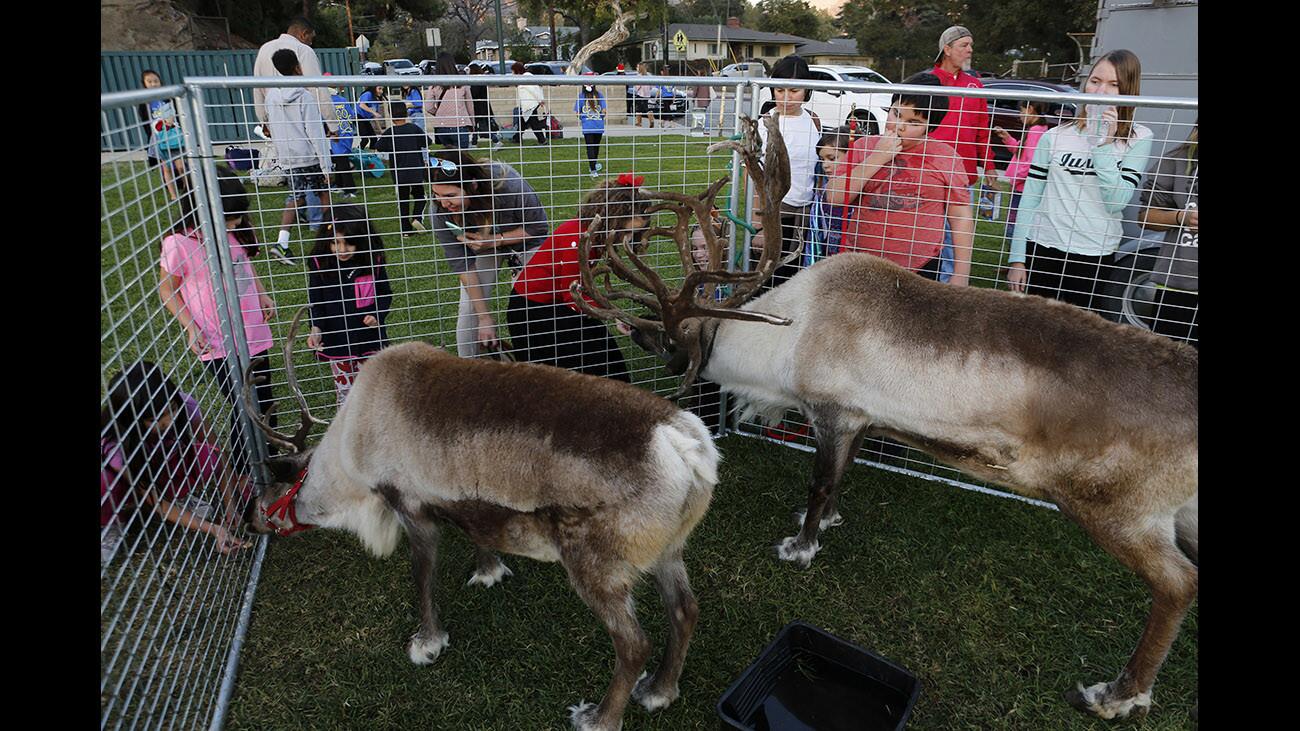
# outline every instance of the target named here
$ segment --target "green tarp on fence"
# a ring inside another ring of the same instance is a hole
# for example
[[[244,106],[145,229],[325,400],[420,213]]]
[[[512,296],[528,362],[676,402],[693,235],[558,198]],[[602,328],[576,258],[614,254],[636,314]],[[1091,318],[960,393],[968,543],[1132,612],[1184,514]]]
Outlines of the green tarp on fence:
[[[256,50],[231,50],[227,51],[119,51],[101,52],[101,94],[141,89],[141,74],[146,69],[158,70],[164,85],[179,84],[187,77],[210,76],[251,76],[256,54]],[[251,107],[251,95],[245,90],[212,89],[208,92],[207,113],[213,142],[230,142],[248,139],[250,125],[255,116]],[[142,126],[124,124],[133,112],[125,109],[126,120],[101,118],[101,150],[141,149],[147,143]],[[336,75],[352,75],[361,73],[359,55],[355,48],[315,49],[324,71]],[[129,126],[130,132],[108,134],[107,130],[119,130]]]

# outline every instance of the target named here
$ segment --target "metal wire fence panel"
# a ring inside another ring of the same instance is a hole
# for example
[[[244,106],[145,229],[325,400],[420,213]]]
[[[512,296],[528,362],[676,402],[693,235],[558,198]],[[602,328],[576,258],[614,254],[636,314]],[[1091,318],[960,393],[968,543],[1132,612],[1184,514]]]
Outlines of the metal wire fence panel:
[[[257,50],[227,50],[220,51],[101,51],[101,94],[112,94],[143,88],[143,72],[150,69],[158,74],[163,85],[181,84],[186,77],[252,75]],[[341,75],[355,73],[360,69],[359,54],[355,48],[315,48],[323,72]],[[101,150],[123,151],[142,146],[147,138],[141,129],[127,128],[109,136],[101,127]],[[241,139],[234,129],[246,129],[246,119],[217,117],[212,120],[211,138],[215,141],[232,141]]]
[[[187,100],[174,86],[151,93],[101,99],[101,130],[115,136],[138,123],[136,104],[143,104],[160,126],[152,131],[153,143],[101,160],[101,728],[203,727],[213,717],[219,685],[254,557],[251,540],[236,525],[252,490],[246,453],[233,443],[231,425],[236,413],[226,385],[230,375],[220,354],[233,342],[229,312],[222,298],[216,247],[206,243],[199,213],[185,215],[185,192],[200,187],[190,163],[194,129],[187,128]]]
[[[254,361],[270,381],[253,393],[264,412],[275,405],[285,427],[299,406],[285,384],[284,345],[296,312],[305,307],[290,355],[307,405],[318,418],[331,419],[369,357],[387,344],[419,339],[467,357],[506,356],[621,379],[667,395],[681,380],[627,332],[581,313],[572,302],[580,233],[602,217],[601,242],[621,253],[635,243],[644,269],[628,264],[634,278],[681,287],[684,257],[697,256],[704,235],[695,221],[679,240],[649,229],[673,229],[675,215],[634,202],[643,188],[697,196],[725,174],[709,223],[724,244],[719,266],[747,270],[757,234],[754,194],[735,153],[713,146],[738,131],[740,112],[756,116],[774,101],[791,160],[792,185],[783,202],[783,245],[793,256],[786,277],[840,252],[867,252],[953,286],[1015,289],[1071,301],[1111,319],[1196,342],[1197,247],[1195,101],[1109,96],[1099,114],[1095,95],[858,83],[651,77],[481,76],[188,79],[188,113],[182,115],[184,162],[150,165],[146,158],[165,130],[152,126],[152,143],[104,157],[102,389],[109,404],[112,375],[141,357],[157,363],[178,389],[195,397],[217,462],[192,485],[222,520],[239,506],[255,460],[267,447],[240,430],[243,407],[232,407],[243,367]],[[104,568],[104,725],[174,724],[176,718],[221,718],[221,664],[237,660],[239,602],[256,571],[250,550],[219,554],[217,541],[145,499],[115,514],[128,539]],[[792,412],[778,425],[739,423],[715,385],[704,382],[682,403],[714,426],[806,448],[814,442],[802,417]],[[858,460],[979,489],[987,487],[893,441],[867,439]],[[142,100],[152,123],[171,89],[102,102],[103,134],[122,136]],[[199,281],[175,281],[178,241],[204,264]],[[1160,139],[1129,119],[1128,108],[1173,130]],[[253,89],[266,88],[266,126],[256,124]],[[197,219],[184,220],[186,190],[193,191]],[[804,104],[785,88],[813,90]],[[195,308],[207,313],[208,329],[194,322]]]
[[[812,92],[804,106],[825,119],[848,121],[837,136],[823,137],[818,153],[823,160],[826,214],[831,235],[813,240],[839,252],[858,251],[883,256],[927,278],[1055,298],[1092,311],[1108,319],[1198,344],[1198,180],[1195,100],[1087,95],[1022,89],[1011,90],[759,80],[758,105],[771,108],[774,88],[802,88]],[[859,456],[867,462],[983,488],[984,484],[894,441],[868,437]],[[740,432],[806,446],[815,443],[809,425],[793,412],[778,425],[739,424]],[[865,104],[884,134],[862,134],[852,117]],[[885,91],[892,95],[884,109],[875,106]]]

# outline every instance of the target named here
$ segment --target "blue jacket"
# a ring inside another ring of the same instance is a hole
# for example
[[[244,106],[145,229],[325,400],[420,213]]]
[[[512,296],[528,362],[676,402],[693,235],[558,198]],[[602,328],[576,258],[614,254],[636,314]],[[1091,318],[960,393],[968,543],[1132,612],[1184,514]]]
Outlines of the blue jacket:
[[[574,111],[579,117],[583,133],[604,133],[605,129],[604,113],[607,107],[604,96],[598,91],[594,93],[599,107],[599,111],[593,111],[588,104],[588,99],[581,91],[574,107]]]

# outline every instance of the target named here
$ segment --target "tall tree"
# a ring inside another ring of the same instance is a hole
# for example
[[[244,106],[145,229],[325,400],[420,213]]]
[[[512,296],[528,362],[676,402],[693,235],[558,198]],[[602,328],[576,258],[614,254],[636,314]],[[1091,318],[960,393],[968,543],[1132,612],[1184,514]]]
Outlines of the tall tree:
[[[758,13],[757,30],[768,32],[789,34],[823,41],[830,37],[831,29],[828,19],[806,0],[760,0],[756,6]]]
[[[1092,31],[1095,27],[1096,0],[1062,0],[1048,4],[1037,0],[1001,0],[995,3],[965,2],[961,0],[854,0],[843,5],[839,19],[844,31],[856,38],[863,53],[875,58],[877,70],[893,78],[930,68],[938,51],[938,38],[946,27],[959,23],[971,30],[975,40],[974,69],[999,73],[1008,71],[1016,55],[1032,58],[1049,57],[1051,64],[1077,60],[1078,52],[1066,33]]]

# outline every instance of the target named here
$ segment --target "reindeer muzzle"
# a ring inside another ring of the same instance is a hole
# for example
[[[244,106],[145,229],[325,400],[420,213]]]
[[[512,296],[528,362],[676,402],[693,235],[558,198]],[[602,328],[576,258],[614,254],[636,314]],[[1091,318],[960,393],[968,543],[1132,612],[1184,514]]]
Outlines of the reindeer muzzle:
[[[268,506],[262,509],[262,513],[267,523],[278,535],[286,537],[318,526],[313,524],[301,523],[297,520],[295,502],[296,496],[304,482],[307,470],[303,469],[294,485],[285,494]]]

